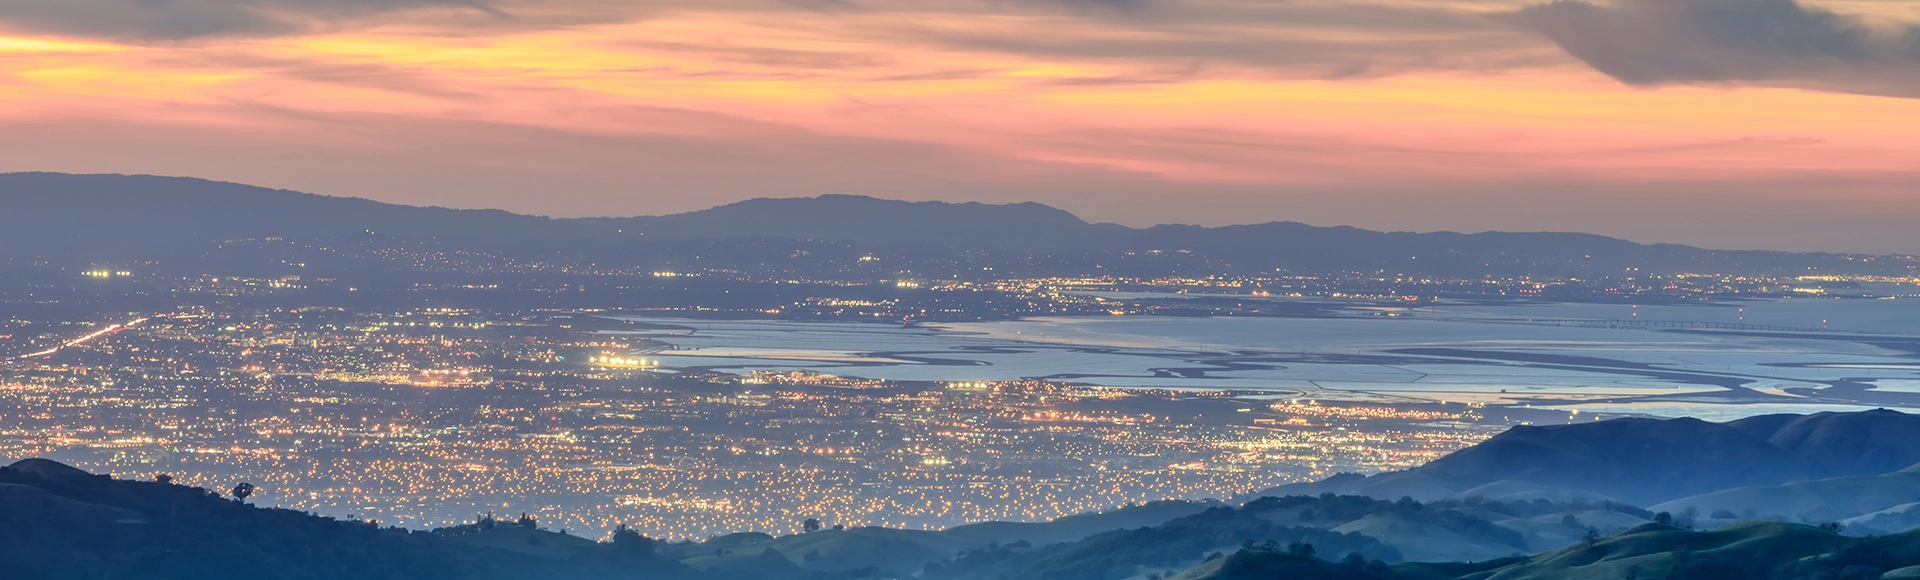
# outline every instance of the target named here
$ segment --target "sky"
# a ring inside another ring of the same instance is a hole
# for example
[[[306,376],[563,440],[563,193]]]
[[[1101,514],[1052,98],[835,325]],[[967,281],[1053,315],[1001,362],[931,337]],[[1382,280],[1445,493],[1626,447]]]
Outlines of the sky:
[[[551,216],[648,215],[689,211],[747,198],[861,194],[894,199],[1049,203],[1092,221],[1218,225],[1286,220],[1391,230],[1576,231],[1725,248],[1920,253],[1920,14],[1920,0],[1373,0],[0,0],[0,170],[182,175],[409,204],[496,208]]]

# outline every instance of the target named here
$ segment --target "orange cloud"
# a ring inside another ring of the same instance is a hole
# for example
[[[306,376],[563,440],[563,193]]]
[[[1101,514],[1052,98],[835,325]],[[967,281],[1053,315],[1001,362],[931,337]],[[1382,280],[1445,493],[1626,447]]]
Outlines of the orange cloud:
[[[1907,193],[1920,159],[1920,100],[1749,85],[1632,88],[1585,67],[1549,44],[1488,17],[1521,7],[1517,2],[1353,5],[1334,3],[1035,2],[652,3],[597,17],[600,4],[410,3],[386,11],[272,13],[298,27],[247,29],[180,39],[22,29],[0,38],[0,133],[1,170],[141,171],[202,176],[404,201],[565,213],[639,213],[691,209],[742,197],[851,191],[896,196],[1046,197],[1060,204],[1183,195],[1376,196],[1377,192],[1507,190],[1544,184],[1685,191],[1687,184],[1759,197],[1752,184],[1829,183],[1872,213],[1920,213],[1920,200]],[[511,193],[573,183],[582,193],[545,192],[536,208]],[[1356,222],[1374,215],[1358,202],[1326,219]],[[1263,216],[1237,211],[1228,221],[1292,218],[1278,208]],[[1168,214],[1144,210],[1130,221]]]

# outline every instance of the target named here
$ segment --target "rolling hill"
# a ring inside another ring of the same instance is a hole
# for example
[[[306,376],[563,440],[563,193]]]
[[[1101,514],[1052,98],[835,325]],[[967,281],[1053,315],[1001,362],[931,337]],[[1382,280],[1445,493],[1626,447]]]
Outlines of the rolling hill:
[[[1818,523],[1868,516],[1866,520],[1854,521],[1866,530],[1873,514],[1893,510],[1920,500],[1920,465],[1884,475],[1831,478],[1792,482],[1775,486],[1757,486],[1741,487],[1677,499],[1656,505],[1652,509],[1677,513],[1699,514],[1718,520],[1763,518]],[[1901,531],[1909,528],[1888,529],[1881,526],[1878,531]]]
[[[558,580],[583,578],[647,580],[720,580],[729,576],[699,574],[650,551],[573,539],[545,555],[506,550],[428,532],[381,527],[371,522],[338,520],[285,509],[258,508],[204,489],[157,482],[126,481],[88,473],[44,459],[25,459],[0,469],[0,569],[6,578],[65,579],[134,578],[200,580],[273,578],[294,579]]]
[[[1726,423],[1714,423],[1693,419],[1623,419],[1553,426],[1517,426],[1483,442],[1409,470],[1364,477],[1348,475],[1313,483],[1283,486],[1247,496],[1306,494],[1328,492],[1385,497],[1409,496],[1418,499],[1479,496],[1495,499],[1586,496],[1594,500],[1615,499],[1647,505],[1740,487],[1769,486],[1814,479],[1882,475],[1920,462],[1920,416],[1884,410],[1862,412],[1759,416]]]
[[[0,469],[0,567],[28,578],[383,578],[555,580],[869,580],[909,578],[924,580],[1123,580],[1145,578],[1224,580],[1283,577],[1367,580],[1507,580],[1613,578],[1759,578],[1812,579],[1920,577],[1920,530],[1904,531],[1920,518],[1920,467],[1869,475],[1845,474],[1882,469],[1914,454],[1914,417],[1884,411],[1761,416],[1734,422],[1633,419],[1548,427],[1523,427],[1414,470],[1374,477],[1344,476],[1297,487],[1317,494],[1259,498],[1239,506],[1170,501],[1038,523],[988,522],[936,531],[858,528],[779,536],[742,532],[696,543],[659,544],[632,534],[607,543],[491,520],[432,531],[407,530],[247,505],[204,489],[89,474],[51,461],[30,458]],[[1567,491],[1598,487],[1618,496],[1807,474],[1840,476],[1719,489],[1655,506],[1678,517]],[[1332,488],[1395,489],[1476,490],[1476,494],[1428,502],[1337,495]],[[1683,469],[1636,489],[1616,470]],[[1751,520],[1772,515],[1811,520],[1856,514],[1832,527]],[[1552,489],[1573,494],[1569,500],[1544,497]],[[1774,469],[1738,471],[1740,466],[1770,465]]]
[[[1462,577],[1480,580],[1594,580],[1627,578],[1773,578],[1778,579],[1873,578],[1920,563],[1920,532],[1861,538],[1842,536],[1831,531],[1803,525],[1768,522],[1749,522],[1701,533],[1650,524],[1613,537],[1534,556],[1528,560],[1487,573]]]

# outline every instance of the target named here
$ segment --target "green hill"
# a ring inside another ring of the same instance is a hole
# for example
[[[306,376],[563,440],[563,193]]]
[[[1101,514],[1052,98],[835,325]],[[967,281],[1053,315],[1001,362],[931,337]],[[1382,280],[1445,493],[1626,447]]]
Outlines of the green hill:
[[[1825,529],[1794,524],[1767,522],[1748,522],[1706,532],[1688,531],[1650,524],[1623,534],[1544,554],[1481,576],[1467,576],[1479,580],[1567,580],[1639,578],[1773,578],[1777,579],[1876,578],[1884,572],[1920,563],[1920,533],[1911,532],[1887,536],[1858,538],[1843,536]]]
[[[1211,559],[1182,573],[1163,577],[1169,580],[1449,580],[1504,567],[1521,559],[1512,558],[1473,563],[1409,563],[1389,566],[1383,563],[1344,558],[1336,562],[1299,554],[1255,548],[1238,551],[1231,555]]]
[[[1773,486],[1742,487],[1684,498],[1656,505],[1651,509],[1679,513],[1734,515],[1744,519],[1762,518],[1821,523],[1870,514],[1920,500],[1920,470],[1908,469],[1884,475],[1822,479],[1796,482]]]
[[[1364,563],[1359,565],[1337,564],[1313,557],[1266,550],[1241,550],[1231,555],[1214,559],[1170,578],[1174,580],[1266,580],[1280,578],[1295,580],[1386,580],[1398,576],[1381,566],[1370,571]]]
[[[1840,520],[1846,532],[1857,535],[1862,534],[1885,534],[1920,528],[1920,502],[1913,502],[1890,507],[1885,509]]]

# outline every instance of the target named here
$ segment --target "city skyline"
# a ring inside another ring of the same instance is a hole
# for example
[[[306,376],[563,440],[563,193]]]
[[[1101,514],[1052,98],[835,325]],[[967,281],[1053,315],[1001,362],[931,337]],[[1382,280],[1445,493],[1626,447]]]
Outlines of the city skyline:
[[[2,169],[185,175],[407,204],[497,208],[549,216],[673,214],[749,198],[851,193],[894,199],[1047,203],[1096,221],[1217,225],[1285,220],[1390,230],[1562,230],[1712,247],[1920,253],[1907,225],[1919,211],[1920,157],[1913,3],[1716,0],[1541,3],[1499,0],[1440,5],[1222,2],[728,2],[724,3],[210,2],[147,7],[117,0],[0,6]]]

